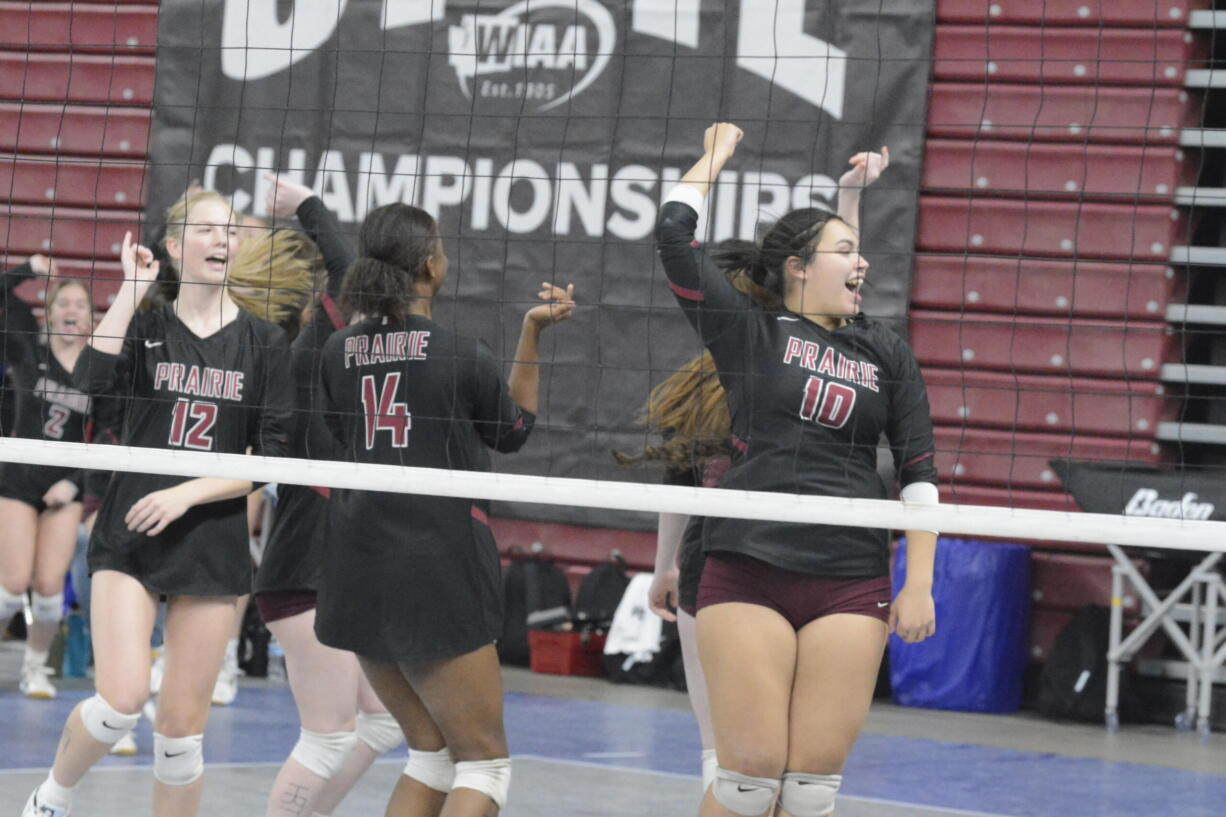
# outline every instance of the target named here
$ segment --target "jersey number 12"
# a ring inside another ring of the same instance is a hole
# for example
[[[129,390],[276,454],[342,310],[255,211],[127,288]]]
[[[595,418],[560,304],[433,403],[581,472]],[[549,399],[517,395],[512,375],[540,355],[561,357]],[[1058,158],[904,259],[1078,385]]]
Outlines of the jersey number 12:
[[[411,428],[411,416],[406,403],[395,401],[401,374],[396,371],[384,375],[382,386],[376,394],[375,375],[367,375],[362,377],[361,392],[365,421],[365,434],[366,450],[375,448],[376,436],[379,431],[389,431],[391,436],[391,447],[396,448],[406,448],[408,444],[408,433]]]
[[[827,382],[816,376],[810,376],[806,382],[800,415],[804,420],[814,420],[824,426],[831,428],[843,428],[852,412],[857,396],[855,390],[848,386],[835,382]]]
[[[198,450],[212,450],[213,439],[212,432],[217,416],[217,404],[209,402],[190,401],[180,397],[173,408],[171,426],[168,445]],[[194,421],[188,429],[188,419]]]

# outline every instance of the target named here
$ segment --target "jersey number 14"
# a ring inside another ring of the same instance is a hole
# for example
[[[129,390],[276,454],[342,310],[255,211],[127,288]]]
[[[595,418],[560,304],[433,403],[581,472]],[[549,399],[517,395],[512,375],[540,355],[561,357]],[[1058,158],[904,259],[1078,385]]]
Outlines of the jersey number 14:
[[[361,384],[361,396],[365,418],[365,441],[367,450],[374,449],[378,432],[383,431],[390,432],[391,439],[390,443],[392,448],[407,448],[411,417],[406,403],[395,401],[401,374],[397,372],[385,373],[381,388],[376,392],[376,375],[363,376]]]

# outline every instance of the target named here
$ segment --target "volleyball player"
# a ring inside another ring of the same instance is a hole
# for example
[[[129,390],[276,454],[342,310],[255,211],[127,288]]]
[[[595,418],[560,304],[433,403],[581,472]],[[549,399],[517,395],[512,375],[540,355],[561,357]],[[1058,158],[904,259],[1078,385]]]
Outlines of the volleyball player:
[[[886,490],[876,472],[876,446],[882,432],[889,438],[905,502],[937,502],[930,415],[919,367],[902,339],[860,314],[860,290],[868,266],[860,254],[857,232],[826,212],[810,208],[785,214],[736,265],[780,300],[778,309],[760,307],[737,291],[693,239],[699,211],[712,182],[735,151],[742,131],[723,122],[706,130],[703,155],[668,197],[657,224],[658,250],[678,302],[712,356],[729,403],[734,457],[720,487],[883,499]],[[908,642],[922,641],[936,629],[931,587],[935,533],[909,530],[907,583],[890,604],[887,530],[713,518],[703,521],[704,566],[697,599],[698,646],[710,698],[718,767],[700,812],[705,817],[764,815],[773,811],[794,817],[832,814],[844,763],[867,714],[887,633],[892,629]]]
[[[263,620],[284,650],[287,674],[301,723],[300,737],[272,785],[267,807],[267,815],[329,815],[376,758],[404,742],[402,732],[366,680],[353,653],[322,645],[314,633],[316,600],[324,540],[325,489],[285,484],[278,486],[272,524],[254,584],[254,598]],[[332,332],[348,325],[339,308],[340,285],[354,256],[334,216],[310,188],[270,176],[267,211],[277,218],[296,216],[309,238],[315,242],[324,259],[327,280],[309,310],[309,317],[291,344],[291,365],[296,394],[292,449],[295,456],[314,459],[328,458],[331,453],[330,437],[319,414],[311,412],[323,343]],[[258,279],[252,288],[259,292]]]
[[[32,794],[22,815],[60,817],[70,811],[73,786],[136,721],[149,692],[150,638],[160,596],[168,597],[165,631],[166,666],[155,721],[153,813],[156,817],[195,815],[203,786],[202,734],[215,681],[233,621],[236,597],[249,589],[251,579],[244,498],[253,489],[250,480],[196,479],[116,472],[109,482],[90,541],[96,694],[73,709],[67,721],[50,775]],[[122,389],[129,399],[121,439],[128,446],[282,455],[287,451],[292,396],[288,380],[288,345],[282,330],[239,309],[223,286],[237,244],[232,210],[217,194],[199,193],[181,199],[168,211],[164,247],[180,276],[177,300],[157,310],[135,315],[135,308],[159,272],[151,252],[125,236],[121,257],[126,277],[112,306],[95,331],[74,368],[74,383],[88,394]]]
[[[31,698],[55,698],[56,692],[45,661],[62,616],[64,579],[73,555],[82,512],[81,493],[83,472],[65,467],[4,463],[0,465],[0,607],[0,627],[23,609],[26,590],[31,589],[31,623],[28,629],[19,686],[22,693]],[[6,276],[6,305],[3,316],[3,354],[16,395],[16,416],[12,436],[71,442],[85,441],[91,399],[71,385],[71,372],[92,328],[92,308],[87,286],[72,278],[47,279],[45,309],[46,333],[40,333],[29,307],[8,287],[32,276],[50,276],[54,270],[47,256],[36,255]]]
[[[488,525],[486,501],[347,490],[332,492],[323,580],[319,589],[316,629],[322,643],[355,652],[368,679],[407,736],[411,755],[386,812],[390,815],[492,815],[505,805],[511,772],[503,724],[500,668],[493,643],[502,630],[499,555]],[[509,381],[485,347],[432,321],[432,301],[447,276],[448,262],[434,219],[424,211],[399,203],[372,210],[361,225],[359,256],[344,278],[342,299],[360,319],[325,342],[320,392],[325,418],[338,443],[340,458],[359,462],[482,471],[490,469],[489,448],[510,453],[525,444],[538,404],[538,338],[546,327],[571,315],[573,290],[546,285],[538,297],[547,302],[526,312]]]

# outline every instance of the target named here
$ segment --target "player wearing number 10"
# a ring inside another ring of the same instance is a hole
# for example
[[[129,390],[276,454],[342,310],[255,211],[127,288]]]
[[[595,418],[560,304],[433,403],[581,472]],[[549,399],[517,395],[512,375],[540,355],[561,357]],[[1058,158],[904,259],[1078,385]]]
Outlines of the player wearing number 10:
[[[493,643],[502,631],[499,555],[488,523],[486,501],[334,489],[328,509],[328,543],[318,596],[316,630],[322,644],[355,652],[368,679],[405,734],[412,752],[387,814],[437,814],[439,808],[456,817],[487,815],[504,805],[511,772],[502,720],[499,665]],[[354,325],[332,334],[323,347],[320,393],[325,420],[339,445],[338,458],[363,463],[484,471],[490,469],[489,449],[514,452],[527,441],[538,405],[538,338],[544,328],[571,315],[573,290],[545,284],[539,296],[544,302],[526,313],[512,369],[505,383],[499,364],[482,345],[432,321],[432,301],[447,276],[448,263],[434,218],[418,208],[394,203],[372,211],[361,226],[359,254],[342,283],[342,302],[358,316]]]
[[[116,473],[107,487],[89,545],[97,694],[76,707],[67,720],[51,774],[31,796],[23,815],[63,817],[71,806],[72,790],[91,766],[133,727],[149,694],[151,634],[160,596],[168,597],[164,644],[166,662],[155,722],[153,813],[156,817],[196,815],[203,786],[202,738],[214,685],[233,626],[236,598],[250,589],[251,576],[244,497],[253,489],[250,481]],[[121,256],[126,280],[77,361],[72,376],[77,387],[88,394],[119,393],[127,402],[120,439],[124,445],[277,455],[286,454],[292,401],[287,340],[280,329],[241,310],[227,294],[226,277],[237,248],[237,222],[227,203],[214,193],[193,193],[169,209],[164,247],[181,280],[177,299],[158,310],[137,315],[134,311],[159,272],[151,252],[125,237]]]

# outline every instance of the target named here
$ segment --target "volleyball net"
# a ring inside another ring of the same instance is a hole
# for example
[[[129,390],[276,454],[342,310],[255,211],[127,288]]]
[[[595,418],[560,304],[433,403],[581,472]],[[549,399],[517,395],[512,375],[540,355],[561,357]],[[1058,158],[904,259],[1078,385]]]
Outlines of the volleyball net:
[[[496,473],[442,472],[0,439],[0,460],[488,498],[520,518],[644,528],[658,511],[943,531],[971,536],[1217,550],[1226,492],[1218,489],[1226,447],[1217,289],[1222,202],[1213,194],[1215,82],[1203,2],[1003,4],[944,0],[886,12],[877,0],[700,3],[695,0],[326,0],[315,5],[188,0],[164,4],[4,3],[5,63],[21,75],[0,104],[0,193],[10,205],[0,224],[10,267],[36,252],[55,256],[61,274],[85,277],[101,310],[123,275],[114,258],[126,229],[153,241],[167,206],[195,181],[226,196],[238,213],[274,222],[266,207],[270,173],[312,187],[353,245],[358,223],[375,207],[395,201],[414,203],[438,217],[453,273],[434,305],[439,323],[484,341],[509,366],[522,316],[541,280],[576,284],[577,313],[542,339],[541,416],[524,452],[494,461]],[[737,122],[747,139],[712,191],[699,235],[707,244],[752,239],[792,207],[840,208],[840,193],[855,197],[869,273],[863,308],[907,334],[923,369],[933,413],[944,504],[935,509],[864,500],[750,494],[659,486],[659,469],[619,467],[609,451],[635,452],[660,441],[637,420],[652,388],[702,351],[663,280],[651,234],[660,201],[700,151],[702,130],[715,119]],[[841,186],[850,156],[890,148],[890,167],[868,187]],[[1068,492],[1075,468],[1078,480],[1103,485],[1119,513],[1090,515]],[[37,305],[47,280],[20,286],[16,295]]]

